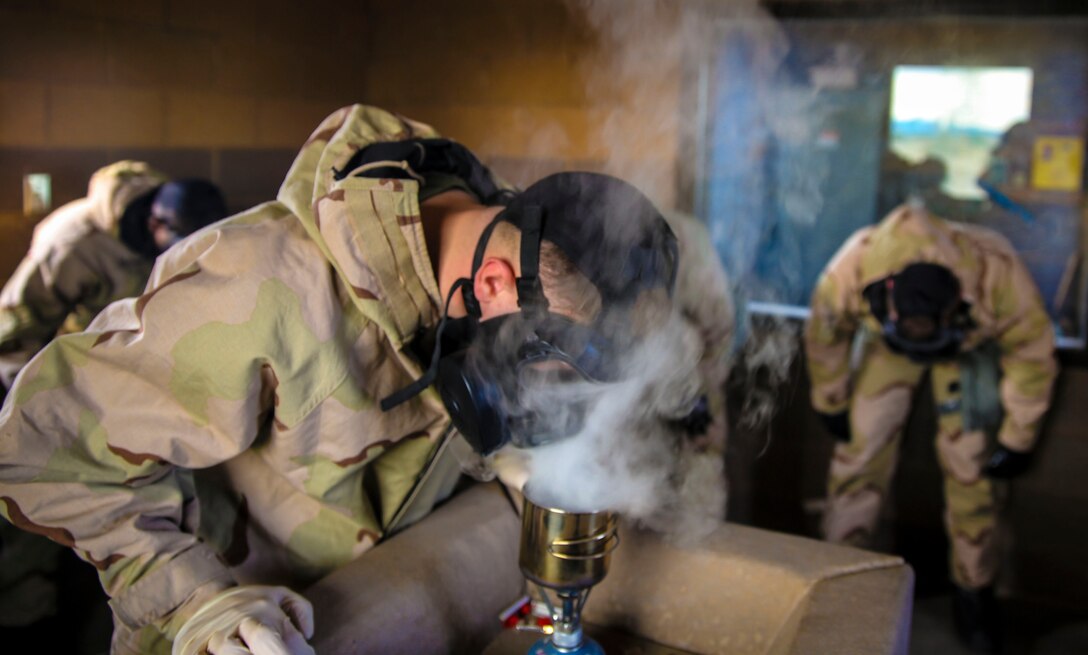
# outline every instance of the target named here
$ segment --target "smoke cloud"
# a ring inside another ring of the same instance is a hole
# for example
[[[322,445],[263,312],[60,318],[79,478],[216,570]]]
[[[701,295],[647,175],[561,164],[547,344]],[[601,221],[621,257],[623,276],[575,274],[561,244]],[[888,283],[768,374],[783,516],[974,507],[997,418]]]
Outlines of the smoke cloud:
[[[819,106],[814,93],[796,90],[779,75],[790,46],[783,28],[752,0],[636,0],[573,0],[567,4],[582,15],[599,36],[598,56],[584,61],[587,94],[605,117],[601,137],[607,156],[604,171],[632,182],[669,213],[685,208],[703,222],[730,278],[736,325],[735,389],[743,394],[741,415],[734,421],[745,428],[764,428],[776,412],[777,389],[786,381],[797,350],[798,322],[778,319],[761,320],[753,327],[747,308],[749,300],[789,302],[787,289],[801,286],[799,256],[801,244],[791,243],[777,258],[774,280],[762,279],[758,258],[775,226],[766,217],[776,215],[769,189],[774,189],[786,217],[799,224],[811,223],[823,202],[817,182],[828,173],[813,167],[803,171],[769,172],[767,164],[775,144],[807,143],[813,138],[812,112]],[[723,149],[719,143],[731,143],[730,134],[761,133],[763,146],[750,151]],[[662,173],[673,169],[694,179],[693,206],[677,196],[678,180]],[[707,202],[701,190],[709,183],[729,186],[725,202]],[[713,156],[730,158],[729,171],[743,171],[721,180]],[[727,103],[731,114],[710,116],[716,103]],[[678,153],[681,160],[678,167],[665,162]],[[707,148],[719,144],[712,157]]]
[[[698,331],[674,308],[669,308],[662,321],[627,354],[619,382],[552,384],[529,390],[527,404],[547,407],[556,425],[567,425],[574,411],[583,428],[574,436],[531,449],[508,448],[495,457],[499,460],[512,458],[527,468],[526,494],[539,504],[574,511],[612,510],[662,532],[693,538],[717,523],[724,515],[725,489],[720,452],[702,452],[677,421],[687,416],[704,390],[697,370],[703,349]],[[666,308],[661,305],[648,311],[656,312]]]
[[[723,43],[739,43],[748,77],[733,83],[735,91],[749,95],[748,112],[726,122],[725,130],[762,130],[768,137],[805,138],[795,134],[808,103],[801,99],[788,108],[780,107],[774,76],[788,49],[780,28],[752,0],[734,1],[568,0],[568,6],[597,36],[596,56],[584,58],[580,67],[599,130],[593,135],[603,159],[599,169],[630,182],[644,192],[668,217],[680,209],[707,224],[709,239],[728,269],[740,307],[755,284],[750,277],[769,199],[760,195],[769,181],[759,178],[767,152],[735,152],[736,167],[750,166],[755,177],[736,189],[727,206],[709,206],[698,193],[708,176],[708,112],[727,81],[717,78]],[[699,326],[697,309],[665,301],[656,310],[652,325],[624,354],[624,375],[619,383],[544,385],[530,392],[528,403],[550,408],[557,426],[570,420],[565,407],[583,407],[582,429],[573,437],[535,448],[506,448],[494,457],[493,467],[528,481],[529,495],[537,502],[575,511],[610,510],[681,538],[696,537],[724,518],[726,491],[721,451],[703,449],[676,425],[709,384],[700,368],[710,330],[731,336],[734,326]],[[746,316],[738,324],[743,414],[734,421],[747,428],[765,425],[775,411],[775,386],[785,380],[796,351],[796,325],[780,321],[761,324],[759,338],[752,340]],[[695,180],[694,203],[679,195],[677,173]],[[813,205],[804,187],[787,196],[803,212]],[[563,143],[550,124],[547,137],[534,144],[547,159],[547,143]],[[701,295],[695,292],[682,300],[698,304]]]

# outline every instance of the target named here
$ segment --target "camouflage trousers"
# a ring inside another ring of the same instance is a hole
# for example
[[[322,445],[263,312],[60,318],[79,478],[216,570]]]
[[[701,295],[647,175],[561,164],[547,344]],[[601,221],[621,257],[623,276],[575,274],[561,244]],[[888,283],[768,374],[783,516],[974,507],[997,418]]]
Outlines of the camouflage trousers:
[[[828,505],[822,525],[825,539],[867,548],[875,529],[897,464],[899,444],[911,410],[912,397],[927,368],[889,350],[879,338],[866,340],[855,374],[849,414],[852,441],[838,444],[829,470]],[[928,366],[937,418],[936,451],[944,477],[945,525],[951,546],[950,567],[955,584],[971,590],[993,584],[998,562],[995,501],[993,483],[980,473],[988,450],[987,436],[982,430],[964,431],[959,363],[952,361]]]

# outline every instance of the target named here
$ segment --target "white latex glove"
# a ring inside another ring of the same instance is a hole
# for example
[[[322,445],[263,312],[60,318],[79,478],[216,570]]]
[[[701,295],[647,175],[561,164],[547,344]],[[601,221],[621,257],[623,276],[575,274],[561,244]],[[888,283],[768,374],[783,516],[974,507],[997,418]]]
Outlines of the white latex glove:
[[[248,585],[228,589],[202,605],[183,625],[173,643],[172,655],[244,655],[316,655],[306,640],[313,635],[314,626],[312,605],[304,597],[284,587]]]

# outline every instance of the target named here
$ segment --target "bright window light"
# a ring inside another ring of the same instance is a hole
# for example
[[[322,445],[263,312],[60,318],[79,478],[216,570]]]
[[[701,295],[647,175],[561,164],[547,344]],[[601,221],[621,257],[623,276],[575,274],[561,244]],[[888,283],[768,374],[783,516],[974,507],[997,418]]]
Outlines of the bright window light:
[[[913,164],[933,156],[946,164],[947,176],[941,188],[951,196],[966,199],[983,198],[984,193],[975,182],[988,163],[992,151],[1008,127],[1030,118],[1033,75],[1029,67],[976,67],[898,66],[893,72],[890,118],[890,147],[897,154]]]

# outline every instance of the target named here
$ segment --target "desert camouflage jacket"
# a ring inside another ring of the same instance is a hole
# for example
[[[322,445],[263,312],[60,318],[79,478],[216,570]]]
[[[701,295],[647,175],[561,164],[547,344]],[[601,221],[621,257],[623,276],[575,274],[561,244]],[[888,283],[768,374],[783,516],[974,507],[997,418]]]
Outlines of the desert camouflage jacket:
[[[812,402],[817,411],[834,414],[847,408],[850,377],[850,352],[855,332],[863,326],[875,335],[881,331],[861,293],[865,286],[916,262],[938,263],[953,271],[962,284],[962,296],[971,306],[970,315],[976,327],[968,333],[963,349],[970,350],[990,340],[999,346],[1002,375],[1000,393],[1005,415],[997,440],[1018,452],[1033,447],[1039,423],[1048,406],[1057,369],[1052,325],[1034,281],[1008,241],[997,233],[982,227],[945,221],[920,208],[904,205],[894,210],[879,224],[858,230],[840,249],[822,273],[812,298],[812,314],[805,330],[805,343],[812,385]]]
[[[118,239],[118,229],[121,216],[129,202],[164,182],[165,178],[142,162],[122,161],[98,170],[90,179],[87,197],[66,204],[42,220],[36,227],[29,251],[0,293],[0,389],[9,388],[15,376],[28,360],[63,327],[68,331],[82,330],[97,313],[113,301],[138,294],[147,281],[153,262],[131,250]]]
[[[446,430],[449,420],[434,389],[389,412],[382,412],[377,401],[420,376],[420,368],[402,347],[439,318],[438,287],[426,252],[414,181],[332,176],[361,147],[374,141],[434,135],[430,129],[376,109],[356,106],[337,111],[317,128],[296,159],[276,199],[196,233],[159,258],[144,294],[109,305],[84,332],[56,338],[26,368],[0,415],[0,511],[16,525],[68,545],[98,569],[123,636],[115,635],[114,651],[156,652],[180,625],[165,620],[184,602],[240,582],[305,584],[371,548],[406,498]]]

